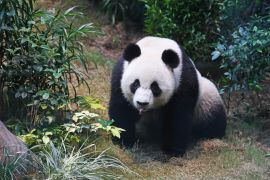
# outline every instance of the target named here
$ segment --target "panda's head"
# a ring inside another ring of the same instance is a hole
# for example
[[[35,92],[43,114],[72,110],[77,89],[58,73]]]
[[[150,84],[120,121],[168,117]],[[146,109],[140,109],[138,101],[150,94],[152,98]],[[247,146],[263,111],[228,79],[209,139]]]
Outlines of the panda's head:
[[[140,113],[146,111],[160,107],[164,105],[169,101],[178,85],[177,80],[178,82],[177,74],[174,70],[178,67],[180,62],[179,55],[176,51],[165,46],[162,48],[158,48],[161,46],[156,46],[152,44],[147,44],[147,46],[142,43],[135,44],[131,44],[127,46],[123,53],[124,63],[123,73],[121,81],[121,88],[124,96]]]

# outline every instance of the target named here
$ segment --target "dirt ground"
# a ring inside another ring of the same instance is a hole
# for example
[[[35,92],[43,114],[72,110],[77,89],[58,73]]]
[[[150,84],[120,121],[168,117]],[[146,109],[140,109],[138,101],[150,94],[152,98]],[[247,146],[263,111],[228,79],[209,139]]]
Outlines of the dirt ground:
[[[270,150],[270,130],[269,99],[260,94],[259,96],[250,93],[243,95],[243,99],[239,98],[243,94],[235,94],[230,96],[229,113],[229,119],[226,138],[219,140],[216,139],[212,140],[202,141],[191,145],[185,155],[180,158],[170,158],[163,154],[158,148],[147,145],[138,145],[129,150],[124,150],[119,148],[106,139],[99,142],[100,148],[106,148],[110,147],[110,152],[117,157],[140,176],[127,176],[127,179],[228,179],[270,179],[270,158],[265,156]],[[58,0],[50,1],[50,3],[40,0],[39,2],[41,7],[57,7],[66,8],[80,3],[85,8],[81,9],[86,13],[85,17],[85,21],[94,22],[99,32],[99,36],[92,36],[81,39],[86,46],[86,49],[89,54],[89,69],[88,73],[89,77],[88,81],[90,88],[90,96],[99,98],[106,107],[109,99],[111,66],[105,62],[114,62],[118,59],[124,47],[130,42],[134,42],[144,36],[143,33],[126,32],[121,24],[117,24],[114,28],[110,25],[107,17],[101,15],[92,4],[85,0],[77,1],[79,0],[72,1],[68,0],[60,2]],[[85,87],[81,86],[79,90],[80,95],[89,95]],[[254,106],[254,103],[260,103],[260,107],[255,110],[249,109],[245,109]],[[103,116],[108,119],[107,111],[103,111]],[[92,62],[103,62],[96,67]],[[224,96],[226,104],[228,101],[228,94]],[[265,92],[269,94],[269,90]]]

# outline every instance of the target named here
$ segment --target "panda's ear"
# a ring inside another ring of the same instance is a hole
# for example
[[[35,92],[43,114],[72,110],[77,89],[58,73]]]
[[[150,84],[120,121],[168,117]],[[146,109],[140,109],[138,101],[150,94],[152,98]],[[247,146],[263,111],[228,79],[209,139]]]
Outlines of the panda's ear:
[[[162,54],[162,59],[165,64],[172,68],[172,69],[177,67],[179,63],[180,59],[179,61],[179,57],[178,54],[174,51],[170,49],[166,50],[164,50]]]
[[[123,54],[123,58],[129,62],[130,62],[135,58],[141,55],[141,51],[139,46],[136,44],[131,43],[131,44],[128,45],[125,49]]]

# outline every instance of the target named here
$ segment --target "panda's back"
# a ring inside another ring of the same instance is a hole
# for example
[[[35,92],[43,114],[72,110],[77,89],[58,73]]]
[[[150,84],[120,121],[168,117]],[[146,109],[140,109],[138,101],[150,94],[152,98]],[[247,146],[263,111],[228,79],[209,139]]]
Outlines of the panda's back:
[[[199,86],[199,95],[197,103],[195,109],[194,118],[194,122],[204,121],[210,118],[211,119],[212,112],[216,111],[215,109],[219,106],[224,106],[222,100],[216,87],[211,81],[204,77],[197,71]]]

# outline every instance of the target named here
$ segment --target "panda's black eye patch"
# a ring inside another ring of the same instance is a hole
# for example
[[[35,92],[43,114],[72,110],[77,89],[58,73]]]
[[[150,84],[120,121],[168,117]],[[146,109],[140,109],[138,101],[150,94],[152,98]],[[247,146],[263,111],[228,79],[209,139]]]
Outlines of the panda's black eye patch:
[[[138,79],[137,79],[130,85],[130,89],[133,94],[134,94],[139,87],[140,87],[140,83]]]
[[[155,81],[151,84],[151,88],[150,86],[152,92],[155,97],[157,97],[161,95],[162,91],[159,86],[157,82]]]

